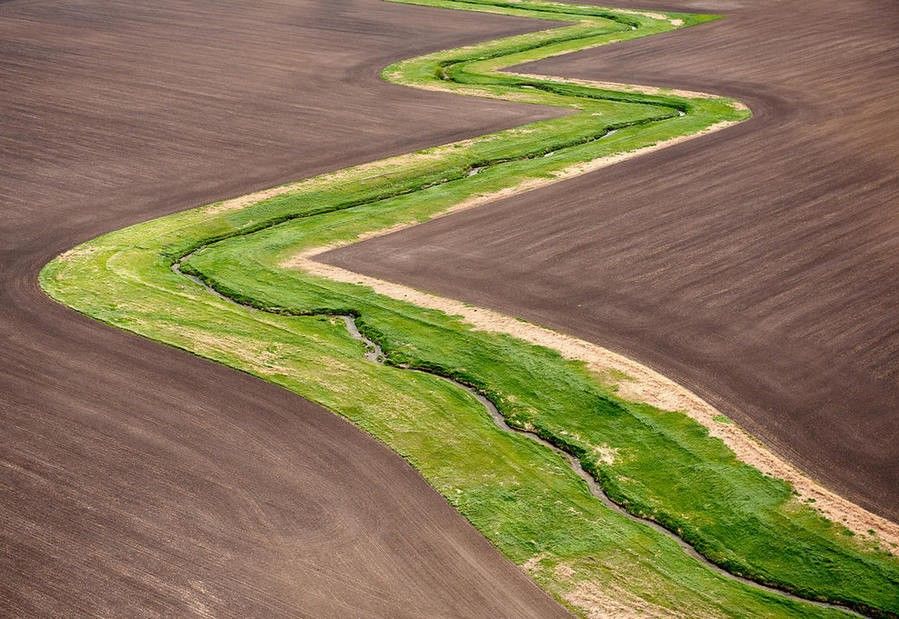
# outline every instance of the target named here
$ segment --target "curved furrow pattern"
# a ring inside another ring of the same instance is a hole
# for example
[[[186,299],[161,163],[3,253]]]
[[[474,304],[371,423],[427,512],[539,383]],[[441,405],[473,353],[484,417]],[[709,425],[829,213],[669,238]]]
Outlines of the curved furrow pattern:
[[[329,174],[231,202],[215,204],[111,233],[68,251],[44,269],[41,282],[51,296],[91,316],[264,377],[341,413],[403,455],[497,546],[567,606],[583,612],[614,609],[618,603],[654,612],[738,615],[839,614],[832,605],[811,605],[799,599],[823,600],[873,614],[889,614],[898,610],[899,565],[874,542],[858,542],[794,497],[787,483],[758,474],[687,417],[620,400],[585,369],[548,350],[510,338],[476,332],[454,318],[379,296],[366,289],[298,273],[281,265],[289,255],[436,215],[488,196],[541,185],[584,170],[595,162],[733,124],[749,116],[744,107],[724,98],[592,85],[500,72],[517,63],[709,21],[710,16],[630,12],[536,2],[421,0],[414,3],[571,21],[571,25],[424,56],[392,65],[382,73],[386,79],[415,87],[561,107],[571,112],[562,117]],[[541,436],[548,444],[537,444],[494,427],[457,387],[471,389],[502,414],[509,427]],[[359,342],[333,325],[334,317],[349,317],[365,341],[382,345],[387,365],[368,363],[358,355]],[[575,459],[613,502],[597,501],[571,466],[559,466],[559,451]]]

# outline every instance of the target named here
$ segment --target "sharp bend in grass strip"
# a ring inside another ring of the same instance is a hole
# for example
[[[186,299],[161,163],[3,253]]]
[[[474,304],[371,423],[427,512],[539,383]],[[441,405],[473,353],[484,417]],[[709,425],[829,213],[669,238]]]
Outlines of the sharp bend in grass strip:
[[[796,599],[823,600],[877,616],[899,613],[899,564],[874,541],[857,539],[795,499],[789,486],[742,463],[704,428],[684,416],[620,399],[584,367],[551,351],[506,336],[477,332],[453,317],[381,296],[366,288],[316,277],[284,267],[285,258],[308,249],[343,242],[405,222],[425,220],[479,196],[552,180],[585,163],[746,119],[746,109],[725,98],[607,87],[500,71],[515,64],[713,20],[709,15],[643,13],[545,2],[485,0],[403,0],[412,4],[560,20],[571,24],[399,62],[384,69],[384,79],[414,87],[559,107],[570,112],[557,118],[343,170],[287,186],[233,208],[228,202],[195,209],[104,235],[65,253],[42,270],[41,284],[53,298],[95,318],[260,376],[341,413],[401,454],[506,555],[527,569],[539,583],[575,612],[633,608],[649,613],[730,616],[831,616],[844,611]],[[540,436],[553,450],[495,427],[475,398],[461,386],[491,402],[510,428]],[[597,501],[559,452],[576,460],[627,515]],[[382,347],[386,366],[366,359],[364,347],[343,328],[339,317],[350,317],[364,338]],[[671,539],[634,518],[656,521],[729,575],[710,570]],[[741,578],[791,593],[787,596],[746,583]]]

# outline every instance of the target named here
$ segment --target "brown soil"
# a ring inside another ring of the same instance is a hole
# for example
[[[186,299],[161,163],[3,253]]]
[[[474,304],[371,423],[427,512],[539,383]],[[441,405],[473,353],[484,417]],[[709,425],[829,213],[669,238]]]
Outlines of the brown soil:
[[[49,301],[36,286],[37,271],[52,257],[82,240],[139,221],[326,171],[488,132],[557,112],[493,101],[471,101],[384,84],[377,75],[392,60],[534,28],[533,21],[460,13],[434,15],[434,10],[358,0],[342,2],[126,2],[16,0],[0,2],[0,111],[3,127],[0,151],[0,356],[0,416],[0,616],[100,615],[105,616],[555,616],[565,612],[500,555],[397,456],[332,414],[262,381],[93,322]]]
[[[601,48],[518,67],[520,72],[678,88],[731,95],[749,104],[755,117],[747,123],[545,188],[326,254],[328,263],[522,317],[617,351],[674,379],[729,416],[814,478],[876,513],[899,519],[899,219],[895,216],[899,197],[899,96],[899,14],[888,0],[757,1],[710,0],[684,2],[684,8],[726,12],[725,20],[656,37]],[[670,1],[646,0],[644,8],[671,6]]]

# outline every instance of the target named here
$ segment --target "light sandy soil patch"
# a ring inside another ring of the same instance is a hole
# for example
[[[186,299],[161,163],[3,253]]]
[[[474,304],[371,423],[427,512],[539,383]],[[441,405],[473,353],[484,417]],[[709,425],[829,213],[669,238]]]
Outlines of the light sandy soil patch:
[[[621,618],[657,618],[684,617],[689,616],[671,609],[650,604],[644,600],[619,588],[611,587],[605,587],[597,583],[587,581],[579,583],[570,591],[562,596],[566,601],[576,607],[589,609],[586,616],[590,619]]]
[[[698,132],[661,141],[653,145],[634,150],[596,159],[585,163],[572,166],[555,174],[553,178],[541,184],[549,184],[555,180],[561,180],[578,176],[627,160],[685,142],[725,129],[738,123],[734,121],[723,121],[712,125],[703,130]]]
[[[612,584],[600,583],[589,581],[582,581],[577,583],[567,592],[562,595],[563,599],[574,607],[585,610],[588,618],[595,619],[611,617],[618,618],[675,617],[687,616],[670,609],[654,605]],[[570,582],[576,575],[576,571],[569,565],[563,563],[556,566],[553,570],[554,577],[561,582]],[[533,576],[538,571],[540,562],[544,559],[545,555],[541,553],[529,559],[520,567],[527,573]]]
[[[678,18],[669,18],[665,15],[661,13],[642,11],[628,9],[616,8],[616,12],[641,16],[656,20],[667,21],[674,26],[678,27],[683,25],[683,20]]]

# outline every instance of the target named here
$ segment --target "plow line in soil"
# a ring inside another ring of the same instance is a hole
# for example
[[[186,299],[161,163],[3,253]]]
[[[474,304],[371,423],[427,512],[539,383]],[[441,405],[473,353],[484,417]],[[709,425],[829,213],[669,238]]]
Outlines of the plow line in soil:
[[[109,233],[64,253],[42,270],[41,285],[55,299],[94,318],[248,372],[285,387],[344,416],[401,454],[495,545],[572,611],[586,613],[627,608],[658,614],[799,616],[844,614],[846,608],[878,616],[899,612],[899,565],[876,537],[860,539],[798,499],[790,486],[743,463],[704,427],[682,414],[622,399],[602,378],[551,350],[510,337],[477,331],[458,318],[379,295],[366,287],[331,280],[283,266],[288,256],[441,215],[465,203],[510,190],[554,182],[609,158],[622,157],[741,121],[750,115],[739,103],[722,97],[584,84],[501,71],[527,61],[709,22],[713,16],[678,13],[648,13],[539,2],[412,0],[405,3],[567,21],[560,27],[401,61],[384,69],[384,78],[407,86],[558,107],[563,113],[556,118],[331,173],[251,196],[198,208]]]

